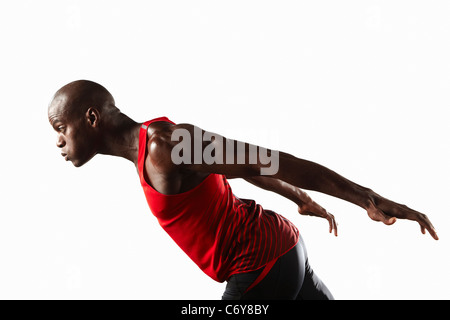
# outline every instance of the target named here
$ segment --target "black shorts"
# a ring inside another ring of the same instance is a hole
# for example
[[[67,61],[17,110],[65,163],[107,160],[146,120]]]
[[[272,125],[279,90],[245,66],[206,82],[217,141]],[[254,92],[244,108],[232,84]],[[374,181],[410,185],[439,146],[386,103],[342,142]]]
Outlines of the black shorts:
[[[228,279],[226,289],[222,297],[223,300],[250,300],[269,299],[292,300],[333,300],[334,298],[328,289],[317,276],[313,271],[309,264],[306,250],[303,240],[300,235],[299,242],[289,251],[277,259],[277,260],[266,276],[249,290],[248,290],[263,271],[264,267],[258,270],[251,272],[237,274],[233,275]]]

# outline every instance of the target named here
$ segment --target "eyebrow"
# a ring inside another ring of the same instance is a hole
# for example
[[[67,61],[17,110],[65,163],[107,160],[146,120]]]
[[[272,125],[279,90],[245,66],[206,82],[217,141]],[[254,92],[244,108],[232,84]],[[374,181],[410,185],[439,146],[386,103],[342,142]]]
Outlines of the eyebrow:
[[[53,128],[56,130],[56,126],[58,123],[62,123],[62,121],[58,118],[56,117],[58,116],[53,116],[55,117],[50,118],[50,122]]]

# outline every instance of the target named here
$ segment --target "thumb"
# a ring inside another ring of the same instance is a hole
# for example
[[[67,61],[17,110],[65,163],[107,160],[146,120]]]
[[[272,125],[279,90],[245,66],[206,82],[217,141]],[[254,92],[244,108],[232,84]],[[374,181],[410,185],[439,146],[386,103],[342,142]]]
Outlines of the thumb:
[[[374,207],[372,207],[372,208],[368,210],[368,214],[371,219],[375,221],[379,221],[382,222],[387,225],[391,225],[395,223],[397,218],[390,216],[387,215],[379,209]]]
[[[383,223],[387,225],[391,225],[395,223],[397,219],[394,217],[390,217],[385,215],[385,216],[387,220],[384,220]]]

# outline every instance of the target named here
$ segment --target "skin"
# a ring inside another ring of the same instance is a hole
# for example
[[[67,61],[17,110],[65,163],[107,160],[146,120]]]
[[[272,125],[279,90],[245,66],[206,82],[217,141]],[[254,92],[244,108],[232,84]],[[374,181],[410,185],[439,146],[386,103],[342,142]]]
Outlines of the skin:
[[[438,241],[437,233],[426,215],[383,197],[371,190],[355,183],[327,168],[316,163],[298,158],[285,152],[279,152],[279,171],[271,176],[261,176],[261,169],[268,166],[258,157],[256,163],[236,164],[218,163],[208,164],[204,162],[175,164],[171,160],[171,152],[178,142],[171,139],[173,131],[181,128],[189,131],[194,138],[194,124],[172,124],[164,122],[153,122],[148,129],[147,153],[144,164],[144,171],[147,181],[158,191],[164,194],[174,194],[184,192],[191,189],[200,183],[211,173],[224,174],[228,179],[241,178],[261,188],[275,192],[298,204],[298,213],[327,219],[330,231],[337,235],[337,226],[334,216],[312,200],[302,189],[317,191],[345,200],[363,208],[371,219],[389,225],[394,224],[398,218],[418,222],[423,234],[427,232]],[[105,88],[91,81],[80,80],[68,84],[56,92],[48,108],[48,117],[51,125],[57,133],[57,147],[61,149],[62,156],[76,167],[82,166],[97,154],[104,154],[122,157],[134,163],[137,169],[139,145],[139,132],[142,123],[136,122],[121,112],[115,105],[114,98]],[[216,139],[210,141],[196,141],[204,148],[212,145],[225,157],[225,145],[221,151]],[[248,159],[248,144],[242,155],[236,152],[235,157],[243,156]],[[192,138],[192,156],[195,143]],[[238,141],[228,140],[235,145]]]

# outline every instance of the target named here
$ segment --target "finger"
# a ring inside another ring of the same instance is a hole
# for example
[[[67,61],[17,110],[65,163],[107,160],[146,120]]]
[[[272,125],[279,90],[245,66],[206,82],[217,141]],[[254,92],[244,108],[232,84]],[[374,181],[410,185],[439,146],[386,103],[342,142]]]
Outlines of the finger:
[[[395,223],[396,222],[396,218],[385,214],[380,209],[376,208],[372,208],[372,209],[368,211],[369,217],[373,220],[382,222],[387,225],[391,225]]]
[[[433,233],[430,233],[432,237],[436,240],[439,240],[439,238],[435,230]]]
[[[307,207],[303,206],[304,207],[298,207],[298,211],[301,215],[314,216],[318,216],[317,214],[313,212]]]
[[[371,203],[369,209],[368,207],[367,212],[370,218],[375,221],[380,221],[387,225],[391,225],[395,223],[396,222],[396,218],[390,215],[387,215],[379,208],[373,203]]]
[[[331,216],[330,214],[327,218],[327,219],[329,223],[329,233],[332,233],[334,228],[333,218],[332,220]]]
[[[336,221],[334,221],[335,225],[335,235],[337,238],[338,234],[338,225]]]
[[[337,223],[333,215],[332,217],[334,228],[334,234],[336,238],[338,235]]]
[[[334,230],[334,235],[336,236],[338,235],[337,230],[337,224],[333,215],[332,214],[328,214],[327,220],[329,221],[329,233],[332,233]]]
[[[421,225],[421,230],[422,234],[426,234],[426,231],[428,231],[431,236],[436,240],[439,240],[439,238],[434,228],[427,229],[426,227],[422,226]]]
[[[387,225],[391,225],[393,224],[398,220],[394,217],[387,217],[387,220],[386,221],[382,221]]]
[[[391,225],[395,223],[396,222],[396,218],[391,216],[389,216],[385,214],[380,210],[379,209],[379,213],[381,217],[381,221],[386,225]]]
[[[433,228],[435,227],[429,226],[422,226],[421,224],[422,233],[425,234],[427,230],[431,236],[436,240],[439,240],[439,238],[435,229]]]
[[[436,240],[439,240],[439,238],[435,229],[431,222],[425,214],[420,214],[422,215],[419,215],[418,223],[420,224],[422,233],[425,234],[427,230],[431,236]]]

